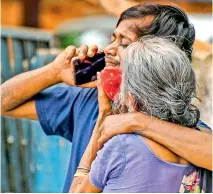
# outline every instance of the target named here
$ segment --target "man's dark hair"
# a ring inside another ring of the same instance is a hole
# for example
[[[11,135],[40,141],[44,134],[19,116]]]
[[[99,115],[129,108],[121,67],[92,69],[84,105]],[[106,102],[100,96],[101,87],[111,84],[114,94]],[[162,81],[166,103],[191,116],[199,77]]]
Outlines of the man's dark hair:
[[[150,23],[146,26],[140,26],[140,24],[136,24],[137,32],[139,38],[146,35],[151,35],[170,38],[184,51],[185,51],[191,62],[192,56],[192,48],[195,38],[195,32],[194,25],[190,24],[187,16],[184,11],[183,11],[178,7],[170,5],[152,4],[140,4],[129,8],[122,13],[117,24],[117,27],[120,22],[126,19],[141,18],[151,17],[153,18]]]

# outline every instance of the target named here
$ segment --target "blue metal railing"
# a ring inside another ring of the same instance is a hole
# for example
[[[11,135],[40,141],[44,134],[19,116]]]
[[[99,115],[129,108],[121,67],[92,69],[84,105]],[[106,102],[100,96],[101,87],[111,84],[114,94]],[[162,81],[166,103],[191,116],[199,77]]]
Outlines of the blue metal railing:
[[[71,147],[70,143],[63,139],[58,137],[47,137],[42,130],[41,127],[37,121],[31,121],[24,119],[17,119],[1,117],[1,157],[1,192],[60,192],[62,189],[68,164]],[[2,83],[14,76],[22,72],[34,69],[42,66],[53,60],[55,56],[48,51],[53,47],[55,37],[52,32],[30,28],[16,28],[3,26],[1,36],[1,55],[2,75],[1,73]],[[45,52],[40,52],[38,51],[45,48]]]

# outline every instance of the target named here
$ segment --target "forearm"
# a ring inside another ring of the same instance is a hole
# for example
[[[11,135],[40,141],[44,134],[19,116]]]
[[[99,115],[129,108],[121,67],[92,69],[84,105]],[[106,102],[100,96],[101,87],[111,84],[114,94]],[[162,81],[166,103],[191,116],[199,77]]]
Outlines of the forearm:
[[[52,64],[49,64],[45,66],[38,69],[23,73],[20,74],[12,78],[1,85],[1,94],[2,102],[1,107],[2,113],[12,110],[30,99],[36,94],[49,87],[59,82],[60,82],[56,75],[58,73],[53,69]]]
[[[73,193],[80,192],[79,189],[79,188],[83,181],[84,177],[85,176],[78,176],[80,177],[75,177],[74,176],[73,181],[71,185],[69,191],[69,193]]]
[[[168,122],[162,121],[158,119],[144,114],[138,113],[136,118],[134,122],[134,126],[133,127],[138,129],[138,131],[141,135],[153,140],[166,147],[178,155],[184,158],[193,164],[200,167],[212,170],[212,134],[207,133],[195,130],[195,129],[188,128]]]

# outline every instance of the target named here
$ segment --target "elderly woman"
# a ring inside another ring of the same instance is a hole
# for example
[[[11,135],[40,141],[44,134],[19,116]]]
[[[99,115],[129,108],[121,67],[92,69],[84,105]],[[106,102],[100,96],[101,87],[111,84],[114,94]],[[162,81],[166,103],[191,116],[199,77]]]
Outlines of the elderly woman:
[[[92,137],[81,161],[70,189],[70,192],[133,192],[178,192],[180,188],[182,180],[186,171],[193,167],[189,162],[174,153],[168,149],[153,141],[145,138],[137,134],[128,134],[118,135],[112,138],[106,143],[102,149],[97,152],[98,129],[106,115],[110,113],[111,106],[109,101],[103,91],[99,74],[98,78],[99,104],[99,117],[94,130]],[[119,93],[111,108],[113,112],[120,113],[138,111],[153,116],[150,122],[154,122],[156,117],[160,119],[193,128],[199,120],[199,111],[195,106],[191,104],[192,99],[196,97],[196,87],[195,74],[189,61],[185,53],[173,43],[169,40],[157,37],[145,37],[132,44],[126,49],[122,64],[122,80]],[[93,160],[92,166],[88,165]]]

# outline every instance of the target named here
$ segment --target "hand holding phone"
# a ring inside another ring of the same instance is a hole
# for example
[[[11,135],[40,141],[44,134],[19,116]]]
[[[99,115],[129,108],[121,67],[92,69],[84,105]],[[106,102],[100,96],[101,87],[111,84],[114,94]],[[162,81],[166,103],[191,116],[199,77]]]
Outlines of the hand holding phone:
[[[96,79],[96,75],[98,71],[99,72],[104,69],[105,65],[105,55],[102,51],[102,53],[97,53],[92,57],[91,58],[87,57],[83,60],[82,61],[78,59],[75,64],[75,81],[76,85],[81,85],[85,83],[86,83],[97,80]]]

